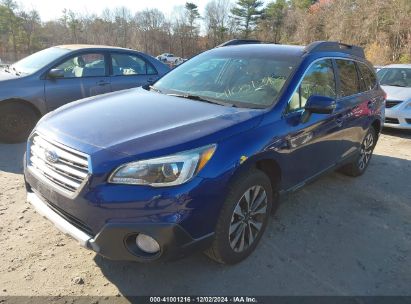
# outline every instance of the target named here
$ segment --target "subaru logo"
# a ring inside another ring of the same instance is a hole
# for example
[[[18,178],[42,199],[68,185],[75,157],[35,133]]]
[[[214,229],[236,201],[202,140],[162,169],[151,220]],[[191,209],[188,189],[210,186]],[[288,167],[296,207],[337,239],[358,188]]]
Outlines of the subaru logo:
[[[54,163],[58,162],[59,158],[58,154],[54,151],[46,150],[45,153],[45,157],[48,162]]]

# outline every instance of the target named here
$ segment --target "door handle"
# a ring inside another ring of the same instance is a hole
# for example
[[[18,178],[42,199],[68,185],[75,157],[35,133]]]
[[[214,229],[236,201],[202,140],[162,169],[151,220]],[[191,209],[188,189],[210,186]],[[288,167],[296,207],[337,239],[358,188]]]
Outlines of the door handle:
[[[109,83],[110,82],[103,80],[101,80],[97,82],[97,85],[102,86],[108,85]]]

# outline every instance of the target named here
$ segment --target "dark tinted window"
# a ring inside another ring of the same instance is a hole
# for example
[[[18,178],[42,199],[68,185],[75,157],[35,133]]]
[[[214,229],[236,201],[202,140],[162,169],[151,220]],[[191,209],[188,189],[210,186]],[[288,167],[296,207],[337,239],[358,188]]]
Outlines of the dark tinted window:
[[[354,61],[346,60],[341,60],[337,59],[336,62],[339,71],[340,81],[340,95],[341,97],[353,95],[359,93],[359,81]]]
[[[318,95],[336,98],[336,89],[334,73],[332,62],[329,58],[325,60],[321,60],[313,64],[309,69],[303,79],[301,84],[299,88],[293,96],[290,101],[289,106],[289,111],[295,111],[304,108],[308,98],[312,95]]]
[[[362,91],[366,91],[370,90],[374,88],[376,84],[376,79],[374,73],[365,64],[361,63],[357,63],[358,69],[359,67],[360,77],[360,83]]]

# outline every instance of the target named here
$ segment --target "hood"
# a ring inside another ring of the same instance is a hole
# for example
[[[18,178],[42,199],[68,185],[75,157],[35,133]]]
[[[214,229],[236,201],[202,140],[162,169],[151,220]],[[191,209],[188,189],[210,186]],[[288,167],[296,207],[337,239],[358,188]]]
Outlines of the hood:
[[[0,81],[2,81],[14,79],[18,78],[20,76],[18,76],[13,73],[9,73],[4,70],[5,69],[0,69]]]
[[[402,100],[402,101],[406,100],[411,99],[411,88],[405,87],[389,86],[383,85],[385,86],[381,86],[383,90],[387,93],[387,99],[390,100]]]
[[[258,119],[251,119],[261,115],[262,110],[228,107],[151,92],[140,88],[116,92],[79,101],[64,106],[44,117],[36,127],[39,132],[51,134],[51,136],[59,139],[64,138],[69,142],[78,141],[86,145],[111,150],[129,155],[133,155],[177,146],[192,141],[200,140],[206,136],[221,131],[219,138],[237,133],[255,126]],[[217,137],[212,139],[217,141]]]

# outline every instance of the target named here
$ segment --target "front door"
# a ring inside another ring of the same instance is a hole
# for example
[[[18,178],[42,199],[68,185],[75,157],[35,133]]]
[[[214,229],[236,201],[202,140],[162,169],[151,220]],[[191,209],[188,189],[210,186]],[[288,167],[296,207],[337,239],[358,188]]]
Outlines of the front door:
[[[83,53],[80,55],[76,55],[53,68],[63,71],[63,76],[59,78],[53,78],[47,77],[45,81],[45,97],[49,111],[53,110],[69,102],[96,95],[107,93],[111,91],[110,78],[108,75],[107,62],[103,53]]]
[[[289,101],[283,123],[285,124],[284,128],[287,132],[285,139],[287,144],[283,147],[284,159],[283,167],[288,171],[284,176],[283,186],[287,189],[297,185],[333,166],[344,152],[346,142],[340,140],[339,136],[343,123],[343,119],[339,111],[335,111],[330,114],[311,114],[308,120],[304,121],[302,117],[304,113],[304,107],[308,99],[312,95],[318,95],[337,98],[336,81],[332,59],[323,59],[313,63],[305,74],[300,86]]]

